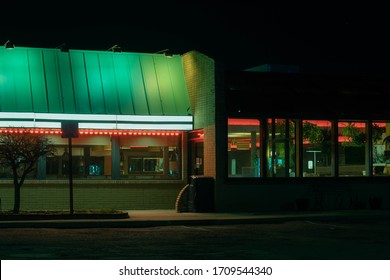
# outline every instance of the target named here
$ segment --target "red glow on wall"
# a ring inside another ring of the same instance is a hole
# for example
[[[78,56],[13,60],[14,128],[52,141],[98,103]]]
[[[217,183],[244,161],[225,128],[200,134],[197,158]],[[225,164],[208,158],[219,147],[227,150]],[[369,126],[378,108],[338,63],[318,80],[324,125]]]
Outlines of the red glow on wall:
[[[239,119],[229,118],[228,121],[228,125],[232,125],[247,126],[258,126],[260,125],[260,121],[256,119]]]
[[[228,125],[245,126],[258,126],[260,125],[260,121],[256,119],[239,119],[229,118],[228,121]],[[303,120],[303,122],[309,122],[313,124],[315,124],[320,127],[331,127],[331,121],[325,120]],[[366,124],[365,122],[351,122],[358,128],[365,128]],[[386,127],[387,122],[373,122],[372,125],[376,125],[379,127]],[[343,127],[347,126],[349,122],[339,122],[339,127]],[[284,119],[276,119],[275,122],[277,123],[281,121],[284,121]],[[268,119],[268,123],[271,123],[272,119]]]
[[[338,124],[339,128],[343,128],[348,126],[350,123],[353,124],[354,127],[359,128],[364,128],[366,127],[366,123],[362,122],[339,122]]]
[[[319,127],[331,127],[331,122],[326,120],[304,120],[303,123],[308,122],[312,124],[314,124],[318,126]]]
[[[387,123],[385,122],[373,122],[372,124],[377,126],[380,127],[386,127]]]
[[[256,147],[259,148],[260,147],[260,143],[258,142],[256,142]],[[252,148],[252,143],[249,143],[249,148]]]
[[[339,144],[341,142],[352,142],[352,138],[347,136],[338,136],[338,140]]]

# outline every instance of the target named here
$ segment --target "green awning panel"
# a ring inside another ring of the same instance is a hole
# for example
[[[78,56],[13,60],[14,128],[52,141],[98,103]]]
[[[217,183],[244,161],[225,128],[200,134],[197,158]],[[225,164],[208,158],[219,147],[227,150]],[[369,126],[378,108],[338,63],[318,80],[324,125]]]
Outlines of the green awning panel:
[[[190,116],[188,91],[186,87],[181,56],[175,56],[168,58],[161,54],[156,54],[96,51],[71,50],[62,53],[59,49],[46,49],[17,47],[13,49],[0,48],[0,112],[62,113],[67,114],[92,114],[170,116]]]
[[[41,94],[47,91],[46,90],[45,77],[41,74],[44,73],[43,56],[43,52],[36,50],[32,50],[27,53],[28,55],[28,59],[25,63],[30,66],[29,69],[30,83],[32,99],[31,108],[28,110],[31,111],[34,107],[35,112],[48,112],[48,105],[47,101],[46,94]]]

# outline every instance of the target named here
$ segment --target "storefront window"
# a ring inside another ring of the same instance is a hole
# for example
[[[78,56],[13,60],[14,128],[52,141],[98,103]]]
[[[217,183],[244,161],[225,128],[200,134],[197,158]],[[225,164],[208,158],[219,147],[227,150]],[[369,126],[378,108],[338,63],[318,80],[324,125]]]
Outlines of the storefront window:
[[[340,121],[338,124],[338,145],[339,147],[338,152],[339,176],[369,176],[369,156],[367,136],[367,122],[345,121]]]
[[[114,174],[120,174],[120,178],[125,179],[177,179],[181,178],[181,138],[179,133],[144,133],[130,134],[113,137],[102,135],[82,135],[78,138],[75,138],[72,147],[72,173],[74,178],[79,179],[111,179]],[[69,154],[68,147],[63,139],[58,137],[54,139],[56,146],[56,155],[46,158],[46,178],[68,178],[69,170]]]
[[[101,146],[89,148],[89,156],[84,157],[80,157],[78,167],[79,172],[83,174],[87,173],[87,176],[91,178],[97,178],[100,176],[109,177],[111,174],[111,151],[108,150]]]
[[[390,121],[367,121],[341,120],[334,122],[329,120],[307,119],[302,120],[296,119],[268,118],[266,128],[261,129],[261,121],[257,119],[244,119],[228,118],[228,177],[294,177],[371,176],[390,176]],[[264,137],[259,137],[264,130]],[[263,157],[265,162],[260,162]]]
[[[390,176],[390,122],[379,121],[372,123],[372,144],[373,152],[372,150],[373,162],[373,168],[372,172],[373,176]]]
[[[122,178],[162,178],[160,179],[169,178],[180,178],[181,169],[179,148],[176,146],[135,146],[131,147],[121,147],[121,160],[120,164],[121,168],[121,174]]]
[[[228,177],[260,177],[260,121],[256,119],[237,119],[229,118],[228,123]]]
[[[111,151],[106,146],[74,146],[72,149],[72,174],[74,178],[107,178],[111,173],[110,167],[111,155]],[[56,146],[56,155],[46,158],[46,178],[67,178],[69,175],[69,151],[67,146]]]
[[[331,122],[326,120],[303,120],[302,124],[303,150],[302,156],[303,164],[303,177],[318,176],[332,176],[332,159],[331,161],[332,149]]]

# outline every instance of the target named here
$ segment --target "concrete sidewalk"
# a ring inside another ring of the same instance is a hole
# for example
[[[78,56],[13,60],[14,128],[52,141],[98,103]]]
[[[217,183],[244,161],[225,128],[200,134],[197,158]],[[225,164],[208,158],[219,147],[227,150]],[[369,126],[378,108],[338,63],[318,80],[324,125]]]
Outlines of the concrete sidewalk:
[[[358,220],[371,220],[373,219],[390,220],[390,210],[350,210],[328,211],[298,211],[270,213],[248,213],[244,212],[226,213],[197,213],[189,212],[179,213],[174,210],[128,210],[129,218],[123,218],[107,219],[109,218],[73,219],[17,220],[0,221],[0,228],[112,228],[135,227],[169,226],[178,225],[217,225],[247,223],[274,223],[298,220],[320,220],[324,221],[339,220],[349,221]]]

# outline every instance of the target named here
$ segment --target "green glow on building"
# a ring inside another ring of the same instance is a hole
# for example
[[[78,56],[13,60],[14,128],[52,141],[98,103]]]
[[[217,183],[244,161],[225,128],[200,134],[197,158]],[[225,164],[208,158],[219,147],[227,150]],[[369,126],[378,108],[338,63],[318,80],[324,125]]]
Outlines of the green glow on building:
[[[189,99],[185,81],[181,56],[177,55],[167,59],[163,54],[129,53],[125,52],[117,53],[105,51],[70,50],[62,53],[59,49],[52,49],[17,47],[11,50],[0,48],[0,112],[27,112],[42,113],[132,115],[171,116],[188,116]]]

